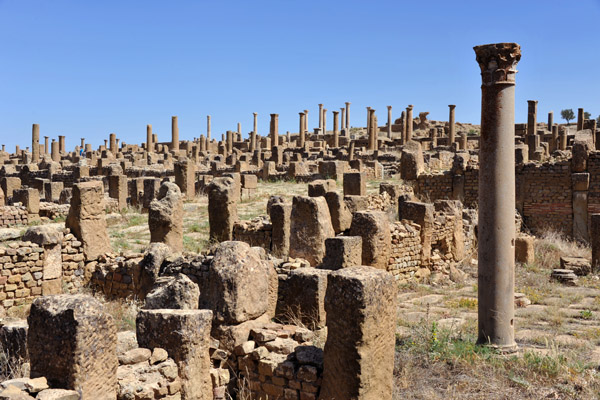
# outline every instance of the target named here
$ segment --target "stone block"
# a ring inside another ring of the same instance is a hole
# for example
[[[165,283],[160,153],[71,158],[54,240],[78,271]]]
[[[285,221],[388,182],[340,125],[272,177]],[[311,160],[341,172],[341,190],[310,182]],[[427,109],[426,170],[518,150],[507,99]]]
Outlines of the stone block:
[[[150,203],[148,221],[151,237],[149,242],[157,242],[167,244],[173,251],[178,252],[183,251],[183,197],[178,186],[174,183],[164,182],[160,189],[157,198]]]
[[[325,239],[336,236],[331,223],[331,218],[325,197],[314,197],[294,196],[291,214],[290,231],[290,249],[289,253],[290,257],[299,258],[304,258],[313,266],[319,265],[325,255]]]
[[[335,270],[342,268],[354,267],[362,265],[362,237],[358,236],[338,236],[333,238],[329,238],[325,240],[326,252],[321,268]]]
[[[362,237],[362,265],[366,265],[381,269],[386,270],[388,265],[391,246],[391,239],[389,219],[386,213],[375,211],[361,211],[354,213],[349,233],[350,236],[358,236]]]
[[[366,174],[363,172],[351,172],[343,174],[343,188],[344,196],[366,196]]]

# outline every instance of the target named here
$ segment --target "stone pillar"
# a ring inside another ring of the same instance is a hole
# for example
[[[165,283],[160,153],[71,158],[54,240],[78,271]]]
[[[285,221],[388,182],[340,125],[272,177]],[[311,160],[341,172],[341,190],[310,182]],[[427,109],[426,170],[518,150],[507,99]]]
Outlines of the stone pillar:
[[[116,135],[115,133],[111,133],[109,136],[110,144],[110,150],[113,155],[116,155],[117,151]]]
[[[172,116],[172,135],[171,146],[171,150],[176,151],[180,150],[179,149],[179,135],[178,124],[178,120],[177,116]]]
[[[347,134],[348,135],[349,135],[350,129],[350,102],[345,102],[346,107],[345,123],[345,127]]]
[[[305,117],[305,132],[308,132],[308,116],[309,110],[305,109],[304,111]]]
[[[406,112],[404,111],[402,111],[400,121],[401,121],[400,126],[401,124],[401,144],[405,144],[406,142]]]
[[[304,258],[314,267],[321,263],[325,255],[325,239],[335,236],[327,203],[323,196],[316,197],[294,196],[290,220],[290,244],[289,253],[290,257],[299,258]]]
[[[391,246],[391,239],[389,221],[387,214],[381,211],[358,211],[353,213],[349,236],[358,236],[362,237],[362,265],[366,265],[380,269],[386,270],[388,265]]]
[[[85,149],[85,138],[80,138],[81,142],[80,148],[83,149]]]
[[[271,149],[274,147],[278,145],[279,138],[278,135],[278,114],[270,114],[271,118],[270,125],[271,147]]]
[[[350,143],[348,153],[348,160],[350,161],[354,160],[355,145],[355,141],[353,139]]]
[[[327,109],[323,109],[322,116],[322,125],[323,123],[321,134],[322,134],[324,138],[325,133],[326,135],[327,130],[326,117]]]
[[[551,128],[551,132],[552,134],[551,139],[549,145],[549,150],[550,154],[551,154],[558,149],[559,145],[558,140],[559,142],[558,135],[558,125],[552,125]]]
[[[409,105],[406,110],[406,141],[405,143],[411,140],[412,140],[413,124],[413,105]]]
[[[148,124],[147,127],[146,147],[146,151],[149,153],[152,153],[154,145],[153,145],[152,125]]]
[[[234,179],[233,178],[216,178],[207,186],[208,202],[208,208],[210,231],[210,240],[219,242],[232,240],[233,226],[237,219],[237,202],[240,194],[236,190]]]
[[[241,141],[242,134],[241,127],[241,123],[238,122],[237,125],[237,137],[235,141]]]
[[[64,136],[59,136],[59,153],[61,154],[65,153],[66,149],[65,144],[65,136],[63,135]]]
[[[272,203],[268,210],[272,226],[272,231],[271,252],[277,257],[287,257],[289,251],[290,241],[290,227],[291,205],[287,204],[282,201],[278,201]]]
[[[60,162],[61,158],[59,150],[59,142],[53,139],[51,145],[51,156],[53,161],[56,162]]]
[[[304,148],[305,142],[305,132],[306,118],[306,114],[300,111],[299,116],[299,132],[298,147],[303,148]]]
[[[322,134],[323,132],[323,104],[318,104],[319,110],[319,118],[318,120],[319,126],[318,126]]]
[[[567,141],[568,137],[567,135],[567,131],[564,127],[560,132],[559,137],[559,150],[566,150],[567,146]]]
[[[527,136],[536,135],[537,117],[537,107],[538,101],[534,100],[528,100],[528,111],[527,128],[526,132]]]
[[[578,108],[577,127],[577,131],[583,130],[584,120],[585,119],[584,116],[585,116],[584,112],[584,108]]]
[[[482,103],[479,182],[478,281],[478,343],[491,345],[503,351],[515,351],[517,346],[514,338],[514,270],[515,212],[515,159],[514,136],[514,106],[516,66],[521,56],[520,45],[513,43],[500,43],[473,47],[481,70],[482,82]]]
[[[195,195],[195,165],[191,160],[185,159],[177,162],[174,165],[175,182],[180,189],[181,193],[185,195],[187,199],[192,199]]]
[[[450,145],[451,147],[455,140],[455,109],[456,105],[449,105],[449,129],[448,133],[449,141],[449,147]]]
[[[46,155],[50,154],[51,148],[50,150],[49,143],[49,138],[48,136],[44,136],[44,152]],[[4,152],[4,149],[3,150]]]
[[[121,210],[127,207],[127,193],[128,189],[127,184],[127,176],[118,174],[116,175],[111,175],[108,177],[109,183],[109,197],[117,200],[118,209]]]
[[[326,322],[328,333],[324,351],[323,377],[319,399],[325,400],[336,399],[392,400],[393,382],[395,335],[396,307],[397,285],[392,275],[382,270],[361,266],[340,269],[328,275],[325,300]]]
[[[345,108],[341,107],[343,108],[340,108],[341,114],[340,122],[341,126],[341,130],[342,130],[344,135],[347,136],[348,134],[347,130],[345,126]]]
[[[207,141],[210,142],[211,138],[211,116],[209,115],[207,115]]]
[[[338,146],[339,148],[339,135],[338,116],[339,112],[337,111],[333,111],[333,136],[334,134],[333,143],[333,147],[337,148]]]
[[[32,162],[35,163],[39,162],[40,156],[39,151],[40,153],[39,136],[39,125],[37,124],[33,124],[32,129]]]
[[[393,124],[392,117],[392,106],[387,106],[388,112],[387,132],[387,137],[391,139],[392,135],[392,122]]]
[[[83,399],[114,400],[117,396],[117,330],[113,319],[104,309],[101,303],[89,295],[62,295],[39,297],[33,302],[28,320],[28,348],[31,366],[31,378],[45,377],[51,387],[61,388],[78,391]]]
[[[592,251],[591,266],[593,274],[600,270],[600,214],[596,213],[590,215],[590,229],[591,227],[590,235]]]
[[[553,113],[551,110],[548,114],[548,131],[550,131],[551,133],[553,126]]]
[[[257,127],[257,114],[255,111],[253,114],[253,132],[256,134],[254,135],[258,134]]]
[[[233,132],[229,130],[227,130],[226,133],[226,143],[227,153],[230,154],[233,152]]]
[[[150,204],[148,222],[151,235],[150,242],[158,242],[166,244],[175,252],[179,252],[183,251],[183,198],[180,189],[176,184],[169,182],[165,182],[161,186],[157,197]]]
[[[213,314],[212,310],[184,310],[158,309],[156,310],[141,310],[138,314],[136,320],[136,335],[139,346],[150,349],[159,348],[165,349],[170,357],[174,360],[178,368],[178,374],[182,381],[181,388],[181,400],[201,400],[213,398],[213,389],[210,374],[211,365],[209,349],[211,342],[210,333],[212,324]]]
[[[368,112],[367,128],[368,136],[368,150],[372,151],[376,149],[377,134],[376,129],[373,125],[375,110],[369,107],[367,108]]]

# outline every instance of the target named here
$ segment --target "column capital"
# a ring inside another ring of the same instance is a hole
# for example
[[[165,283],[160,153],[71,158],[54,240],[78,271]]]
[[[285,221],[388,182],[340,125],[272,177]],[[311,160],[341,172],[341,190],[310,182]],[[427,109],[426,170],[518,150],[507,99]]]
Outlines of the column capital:
[[[528,104],[534,105],[538,103],[538,101],[536,100],[527,100]]]
[[[392,108],[391,104],[390,106],[389,104],[387,107],[388,110],[391,110]]]
[[[453,109],[457,106],[452,104],[447,106],[451,109]]]
[[[480,66],[483,85],[488,86],[495,84],[504,84],[515,85],[516,66],[521,57],[521,50],[520,45],[513,43],[497,43],[495,44],[490,44],[475,46],[474,50],[476,54],[476,60]]]
[[[257,116],[257,113],[255,112],[252,113],[254,114],[252,115]]]
[[[345,102],[346,105],[350,105],[352,103],[350,102]]]
[[[339,111],[333,111],[331,112],[335,115],[339,114]]]

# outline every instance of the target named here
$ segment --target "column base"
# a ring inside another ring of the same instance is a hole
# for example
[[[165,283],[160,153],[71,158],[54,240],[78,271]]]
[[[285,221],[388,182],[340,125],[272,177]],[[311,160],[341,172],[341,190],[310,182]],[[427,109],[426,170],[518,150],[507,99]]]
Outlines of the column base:
[[[518,345],[515,341],[511,344],[502,345],[492,344],[488,342],[482,342],[478,341],[477,344],[483,346],[489,347],[502,354],[510,354],[514,353],[518,351]]]

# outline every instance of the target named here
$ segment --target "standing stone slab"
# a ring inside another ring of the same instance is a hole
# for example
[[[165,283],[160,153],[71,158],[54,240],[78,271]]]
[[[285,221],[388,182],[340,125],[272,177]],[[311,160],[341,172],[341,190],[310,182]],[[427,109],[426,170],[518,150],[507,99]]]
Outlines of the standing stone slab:
[[[181,400],[212,400],[213,396],[210,374],[211,367],[209,354],[210,334],[212,319],[212,310],[178,310],[160,309],[158,310],[141,310],[138,314],[136,322],[137,341],[142,348],[163,348],[178,366],[179,376],[182,381]]]
[[[84,295],[57,295],[37,298],[33,303],[29,317],[28,347],[31,366],[31,378],[46,377],[51,387],[81,391],[83,399],[116,400],[118,359],[116,350],[117,340],[116,328],[113,318],[103,310],[103,306],[94,298]]]
[[[328,333],[324,351],[324,364],[323,379],[319,399],[326,400],[341,399],[392,400],[395,335],[397,287],[393,276],[387,272],[367,267],[351,267],[330,273],[328,277],[325,305]]]
[[[316,266],[321,263],[325,254],[325,239],[335,236],[327,203],[324,197],[314,197],[294,196],[291,215],[290,250],[290,257],[306,259],[312,266]]]
[[[343,195],[334,191],[326,193],[325,197],[329,210],[333,228],[336,234],[345,231],[350,228],[352,218],[352,214],[348,208]]]
[[[107,232],[104,214],[105,205],[104,201],[103,186],[101,181],[92,181],[88,182],[82,182],[74,185],[73,188],[69,212],[66,222],[66,227],[71,229],[71,231],[82,243],[85,256],[89,260],[97,259],[101,255],[110,251],[111,247]]]
[[[289,254],[290,236],[290,229],[291,205],[281,201],[272,204],[268,209],[272,227],[271,251],[275,257],[285,257]]]
[[[342,268],[354,267],[362,265],[362,237],[358,236],[337,236],[339,237],[329,238],[325,240],[326,248],[326,255],[320,268],[336,270]]]
[[[343,174],[343,191],[345,196],[347,195],[366,196],[366,174],[363,172],[352,172]]]
[[[207,186],[208,200],[208,207],[210,231],[210,240],[219,242],[231,240],[233,232],[233,226],[237,219],[237,200],[239,196],[236,192],[235,181],[231,178],[216,178]]]
[[[151,236],[150,242],[158,242],[167,244],[173,251],[178,252],[183,251],[183,197],[178,186],[175,183],[165,182],[161,187],[157,198],[151,202],[149,210],[149,217],[148,222],[150,230]]]
[[[187,159],[174,163],[175,183],[180,187],[181,193],[185,195],[188,199],[195,197],[195,166],[193,162]]]
[[[386,213],[378,211],[363,211],[354,213],[349,235],[362,237],[362,265],[366,265],[381,269],[387,269],[388,262],[391,246],[391,237],[388,217]]]
[[[590,235],[591,239],[592,255],[591,264],[592,272],[597,273],[600,269],[600,214],[595,214],[590,215]]]
[[[284,295],[284,303],[282,312],[287,316],[293,316],[303,323],[306,327],[313,330],[325,326],[326,318],[324,305],[324,301],[327,284],[327,276],[329,271],[321,269],[309,268],[301,268],[290,272],[286,284],[287,290]]]

